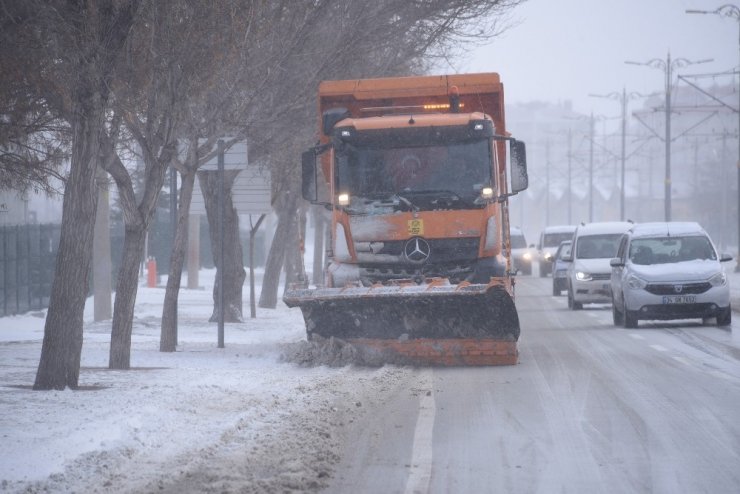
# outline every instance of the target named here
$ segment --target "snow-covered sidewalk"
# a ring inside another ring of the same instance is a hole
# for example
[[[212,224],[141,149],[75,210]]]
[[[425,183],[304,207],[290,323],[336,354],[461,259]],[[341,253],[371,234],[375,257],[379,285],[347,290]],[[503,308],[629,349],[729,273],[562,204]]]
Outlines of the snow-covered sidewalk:
[[[257,492],[314,491],[325,485],[338,458],[337,450],[343,427],[363,414],[362,400],[370,399],[407,371],[399,368],[314,367],[304,368],[281,360],[282,352],[305,339],[302,314],[279,303],[277,310],[258,309],[257,319],[249,319],[248,287],[244,293],[245,322],[225,325],[225,349],[217,348],[217,324],[207,322],[212,310],[212,271],[200,272],[204,290],[182,290],[179,303],[178,352],[159,353],[159,337],[164,288],[139,287],[135,315],[130,372],[107,370],[111,321],[92,323],[91,302],[87,303],[79,391],[31,391],[40,355],[45,313],[0,318],[0,492]]]

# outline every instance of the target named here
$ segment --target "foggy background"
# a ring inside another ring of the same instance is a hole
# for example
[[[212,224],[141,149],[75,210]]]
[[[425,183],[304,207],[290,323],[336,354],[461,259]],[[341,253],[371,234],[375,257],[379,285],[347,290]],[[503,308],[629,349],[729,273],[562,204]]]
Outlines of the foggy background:
[[[710,62],[674,68],[672,80],[672,144],[671,149],[672,219],[698,221],[707,229],[721,250],[736,252],[738,201],[736,161],[738,157],[738,113],[720,105],[677,78],[698,74],[707,76],[689,79],[733,108],[738,108],[738,29],[738,19],[714,14],[686,14],[687,9],[713,11],[727,2],[700,0],[661,0],[641,1],[529,0],[511,14],[508,30],[493,41],[474,50],[468,60],[452,61],[438,71],[479,72],[498,71],[504,84],[507,104],[507,130],[527,143],[531,189],[511,202],[512,225],[521,225],[529,243],[536,243],[541,229],[548,225],[620,219],[621,147],[621,92],[627,91],[627,127],[625,143],[625,218],[637,221],[664,221],[665,136],[665,69],[625,64],[626,60],[645,63],[653,59],[682,58],[691,61],[714,59]],[[593,199],[589,195],[589,172],[592,171]],[[632,93],[654,96],[644,98]],[[591,131],[591,113],[595,122]]]

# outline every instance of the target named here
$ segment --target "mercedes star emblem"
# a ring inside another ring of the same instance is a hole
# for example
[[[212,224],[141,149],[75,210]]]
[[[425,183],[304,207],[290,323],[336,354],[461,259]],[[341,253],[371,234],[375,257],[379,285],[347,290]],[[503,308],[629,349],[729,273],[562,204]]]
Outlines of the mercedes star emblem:
[[[407,241],[404,247],[404,254],[408,260],[414,263],[423,263],[430,257],[430,247],[427,241],[419,237],[414,237]]]

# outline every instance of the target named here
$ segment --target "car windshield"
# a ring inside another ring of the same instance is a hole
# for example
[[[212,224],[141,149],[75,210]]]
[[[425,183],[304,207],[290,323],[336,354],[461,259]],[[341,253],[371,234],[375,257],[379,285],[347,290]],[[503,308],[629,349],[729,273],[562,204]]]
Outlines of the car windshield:
[[[337,189],[350,195],[349,212],[362,214],[381,213],[388,209],[398,210],[467,209],[484,206],[478,199],[483,187],[492,185],[492,163],[490,141],[485,138],[460,142],[425,142],[423,146],[416,146],[414,142],[375,140],[364,142],[362,146],[346,144],[337,150]]]
[[[589,235],[578,238],[576,250],[577,258],[582,259],[592,259],[611,258],[616,256],[619,242],[623,234],[619,233],[617,234],[607,234]]]
[[[562,244],[559,248],[557,253],[556,258],[561,259],[562,259],[570,255],[571,249],[571,243],[566,243],[568,244]]]
[[[526,248],[526,241],[524,236],[522,235],[511,235],[511,248]]]
[[[546,247],[555,247],[559,246],[562,241],[570,240],[573,236],[573,232],[562,232],[560,233],[547,233],[544,235],[543,246]]]
[[[707,236],[696,236],[649,238],[643,238],[635,239],[631,242],[629,250],[629,259],[635,264],[644,265],[673,263],[697,260],[717,260],[717,255]]]

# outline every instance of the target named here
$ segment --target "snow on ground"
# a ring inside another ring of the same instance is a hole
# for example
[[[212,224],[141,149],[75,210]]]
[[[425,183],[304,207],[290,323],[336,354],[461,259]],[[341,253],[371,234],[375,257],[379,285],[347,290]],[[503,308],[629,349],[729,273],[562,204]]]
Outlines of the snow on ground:
[[[202,290],[181,290],[179,302],[178,349],[176,353],[159,353],[160,320],[165,288],[139,287],[133,329],[130,371],[107,370],[111,322],[92,322],[92,300],[86,306],[80,391],[31,391],[40,357],[45,312],[0,319],[0,492],[309,492],[322,488],[333,474],[343,427],[361,418],[365,408],[402,380],[406,369],[389,366],[381,368],[355,367],[299,366],[284,360],[306,339],[300,309],[289,309],[280,302],[276,310],[257,309],[257,319],[249,319],[249,291],[245,286],[244,323],[225,324],[225,349],[217,349],[217,324],[207,322],[212,310],[213,271],[200,271]]]
[[[345,426],[360,420],[374,402],[385,399],[396,387],[404,384],[412,371],[403,367],[301,366],[285,361],[284,354],[303,363],[314,357],[304,342],[304,326],[300,311],[280,304],[276,310],[258,309],[257,319],[249,319],[248,287],[244,292],[245,322],[225,325],[225,349],[217,349],[217,324],[207,322],[212,310],[213,271],[201,271],[202,290],[181,290],[179,306],[179,343],[177,353],[159,353],[159,335],[164,288],[139,287],[132,338],[132,371],[107,370],[111,321],[92,323],[92,301],[86,305],[80,391],[31,391],[40,357],[45,312],[0,319],[0,492],[313,492],[326,485],[334,473]],[[734,309],[740,308],[740,275],[729,266]],[[333,362],[330,354],[324,363]]]

